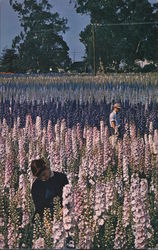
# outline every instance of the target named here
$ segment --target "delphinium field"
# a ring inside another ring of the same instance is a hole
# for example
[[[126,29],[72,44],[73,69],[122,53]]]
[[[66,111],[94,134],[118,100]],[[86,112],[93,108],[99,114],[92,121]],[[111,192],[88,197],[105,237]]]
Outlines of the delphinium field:
[[[157,77],[149,74],[141,75],[115,75],[99,76],[101,77],[83,76],[65,76],[61,77],[55,76],[9,76],[0,78],[0,185],[1,189],[0,198],[0,249],[7,248],[53,248],[57,249],[64,248],[65,239],[68,235],[72,236],[75,249],[145,249],[158,247],[158,84]],[[66,173],[69,181],[68,185],[64,186],[63,193],[63,207],[62,214],[58,198],[54,199],[55,213],[52,221],[49,209],[45,209],[43,225],[37,214],[34,226],[32,222],[34,207],[30,191],[34,178],[31,173],[30,164],[32,159],[43,158],[52,170]],[[116,100],[121,103],[121,111],[120,115],[123,135],[123,139],[119,141],[117,147],[112,147],[109,137],[109,115]]]

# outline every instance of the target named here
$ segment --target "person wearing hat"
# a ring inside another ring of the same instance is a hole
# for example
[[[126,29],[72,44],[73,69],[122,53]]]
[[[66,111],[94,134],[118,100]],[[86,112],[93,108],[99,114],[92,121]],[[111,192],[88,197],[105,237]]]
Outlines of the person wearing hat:
[[[120,130],[121,126],[120,125],[120,121],[119,114],[121,107],[119,103],[115,103],[113,107],[114,108],[112,112],[110,113],[109,120],[111,130],[110,130],[111,132],[111,134],[114,138],[115,136],[115,141],[121,136],[121,132]]]

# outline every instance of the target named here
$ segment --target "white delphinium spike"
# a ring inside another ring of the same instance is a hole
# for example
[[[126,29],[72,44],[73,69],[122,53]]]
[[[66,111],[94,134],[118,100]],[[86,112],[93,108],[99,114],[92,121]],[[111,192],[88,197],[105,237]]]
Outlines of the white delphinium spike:
[[[3,118],[2,127],[1,136],[3,136],[5,138],[7,135],[9,130],[6,120],[6,118]]]
[[[38,116],[36,118],[36,125],[35,123],[36,129],[36,136],[39,137],[41,136],[42,132],[41,125],[42,127],[41,122],[41,118],[42,117]]]
[[[63,221],[61,220],[57,220],[55,217],[52,223],[53,225],[53,247],[56,249],[60,249],[64,247],[65,237],[65,231],[63,225]]]
[[[72,147],[73,159],[77,159],[78,149],[77,142],[77,138],[76,127],[73,127],[72,130]]]
[[[5,170],[5,181],[4,186],[6,187],[10,187],[10,180],[12,176],[14,167],[14,157],[11,146],[10,142],[11,143],[9,138],[7,138],[6,141],[6,155]]]
[[[17,126],[19,129],[21,122],[21,120],[19,116],[17,118]]]
[[[95,198],[94,215],[94,221],[97,228],[98,228],[98,227],[103,225],[105,221],[105,213],[106,211],[105,207],[106,203],[105,200],[106,184],[104,183],[96,183]]]
[[[104,145],[104,158],[103,156],[104,164],[104,170],[107,170],[108,166],[111,165],[113,166],[115,163],[113,150],[111,145],[109,141],[108,127],[106,126],[105,127]]]
[[[47,132],[48,144],[50,145],[51,142],[53,138],[53,128],[51,120],[49,118],[47,128]]]
[[[124,227],[126,228],[129,224],[130,220],[130,201],[129,192],[125,190],[124,189],[124,194],[123,209],[123,216],[122,218]]]
[[[145,214],[146,224],[145,226],[147,230],[147,238],[149,239],[152,235],[154,232],[153,227],[152,229],[150,218],[149,209],[147,205],[148,191],[148,184],[147,179],[142,179],[140,183],[140,194],[141,196],[143,209]]]
[[[111,206],[113,205],[114,199],[114,190],[115,186],[114,186],[115,184],[113,179],[111,180],[107,180],[106,185],[106,199],[105,197],[106,201],[106,210],[108,211]]]
[[[97,167],[98,161],[96,156],[92,155],[93,156],[89,157],[88,164],[88,178],[89,182],[91,185],[95,185],[97,174]]]
[[[34,249],[44,249],[45,247],[45,243],[44,238],[40,237],[38,239],[34,241],[33,246]]]
[[[145,145],[145,158],[144,171],[147,176],[149,175],[149,172],[151,168],[151,156],[150,145],[148,141],[147,141]]]
[[[83,144],[82,139],[82,133],[80,123],[77,123],[77,138],[79,146],[80,151],[81,149]]]
[[[68,235],[71,236],[73,240],[74,239],[75,233],[74,213],[74,198],[72,185],[70,177],[69,178],[69,184],[65,185],[63,189],[63,224],[66,234],[66,238]]]
[[[87,134],[86,141],[86,149],[85,147],[86,155],[87,155],[91,156],[93,147],[93,131],[91,127],[88,127],[87,130],[86,136]]]
[[[5,167],[5,160],[6,156],[5,158],[6,153],[5,146],[5,140],[0,134],[0,164],[2,169],[6,168]],[[0,181],[1,179],[0,184],[1,190],[5,189],[4,188],[4,171],[1,171],[0,174]]]
[[[60,145],[60,124],[59,120],[57,120],[57,124],[56,122],[54,129],[55,127],[55,131],[56,143],[58,145]]]
[[[153,143],[153,150],[154,154],[158,155],[158,130],[156,129],[154,130]]]
[[[12,137],[14,142],[18,140],[18,138],[17,133],[18,135],[17,123],[15,119],[12,132]]]
[[[18,141],[19,145],[19,155],[18,153],[19,162],[20,170],[25,170],[25,159],[26,155],[24,147],[24,144],[25,142],[23,137],[20,137]]]
[[[72,155],[73,157],[72,150],[72,132],[70,128],[68,128],[66,132],[65,139],[65,145],[67,160],[67,165],[71,164],[72,160]]]
[[[104,134],[105,130],[104,126],[104,122],[102,119],[100,122],[100,133],[101,143],[105,142],[104,141]]]
[[[149,140],[150,148],[152,151],[153,145],[153,124],[151,120],[149,127]]]

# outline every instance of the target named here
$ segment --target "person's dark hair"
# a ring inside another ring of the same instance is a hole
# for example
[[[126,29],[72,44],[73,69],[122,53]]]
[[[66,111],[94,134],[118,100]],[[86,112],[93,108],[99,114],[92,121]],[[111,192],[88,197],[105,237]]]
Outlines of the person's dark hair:
[[[44,159],[42,158],[40,159],[38,159],[32,160],[31,165],[31,169],[34,176],[38,177],[41,173],[42,171],[46,169],[46,165]]]

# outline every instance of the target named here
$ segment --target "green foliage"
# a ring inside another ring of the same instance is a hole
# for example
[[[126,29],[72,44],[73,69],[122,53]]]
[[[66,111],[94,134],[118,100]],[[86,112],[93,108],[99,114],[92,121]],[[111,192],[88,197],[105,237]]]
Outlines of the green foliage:
[[[14,73],[16,69],[16,67],[18,56],[16,53],[15,49],[11,48],[13,49],[3,49],[2,54],[0,61],[0,72],[10,72]]]
[[[151,5],[148,0],[135,1],[118,1],[102,0],[98,1],[84,0],[86,1],[76,0],[75,3],[76,10],[78,13],[90,15],[91,23],[99,23],[104,25],[102,26],[95,26],[95,35],[96,57],[97,71],[99,67],[99,58],[101,58],[106,72],[108,71],[115,72],[121,71],[119,65],[121,61],[125,63],[124,70],[127,71],[141,71],[141,68],[135,64],[135,60],[145,60],[145,59],[153,61],[153,64],[158,62],[158,54],[156,53],[157,49],[158,26],[154,24],[134,25],[105,25],[108,24],[130,23],[153,22],[157,22],[158,3]],[[86,61],[93,66],[92,26],[89,24],[80,34],[80,40],[85,45],[86,51]],[[148,67],[144,71],[150,71],[152,67]]]
[[[12,45],[12,49],[18,52],[17,65],[17,71],[21,72],[25,72],[29,70],[36,72],[39,70],[42,72],[48,72],[50,67],[51,67],[53,71],[57,71],[59,67],[64,69],[70,65],[71,61],[68,54],[69,49],[65,41],[63,40],[62,33],[64,33],[68,30],[67,23],[67,19],[63,18],[60,18],[58,13],[51,13],[51,6],[47,0],[43,0],[39,1],[35,0],[31,1],[23,1],[23,3],[19,3],[16,1],[10,0],[10,3],[15,12],[17,12],[23,31],[17,36],[13,40]]]
[[[56,217],[56,220],[60,220],[61,218],[61,213],[60,215],[61,207],[61,203],[60,198],[61,197],[57,196],[53,198],[54,210],[54,214],[53,215],[55,219]]]
[[[44,211],[44,233],[43,237],[45,241],[45,247],[49,249],[53,247],[52,232],[52,225],[51,223],[52,219],[50,211],[50,208],[45,208]]]
[[[135,249],[134,244],[134,239],[135,239],[133,234],[131,220],[130,221],[130,222],[128,226],[126,228],[126,249]]]
[[[35,224],[33,226],[33,240],[37,240],[39,237],[43,237],[44,233],[43,223],[40,218],[40,216],[37,212],[35,215]]]
[[[96,232],[94,238],[94,249],[105,249],[106,242],[105,239],[105,226],[103,225],[104,226],[100,226],[98,230]]]
[[[105,248],[109,249],[113,249],[114,244],[115,232],[115,231],[117,220],[116,216],[112,215],[114,214],[109,213],[106,220],[105,225]]]

